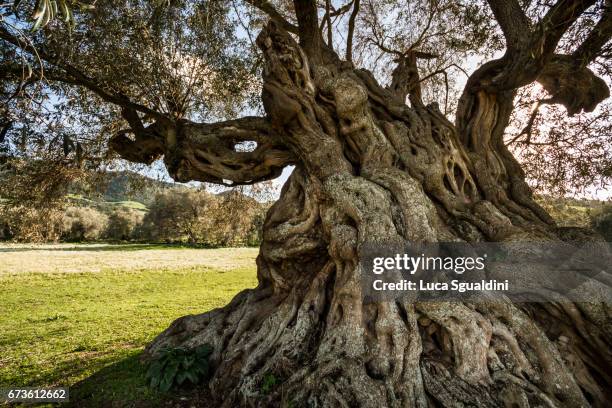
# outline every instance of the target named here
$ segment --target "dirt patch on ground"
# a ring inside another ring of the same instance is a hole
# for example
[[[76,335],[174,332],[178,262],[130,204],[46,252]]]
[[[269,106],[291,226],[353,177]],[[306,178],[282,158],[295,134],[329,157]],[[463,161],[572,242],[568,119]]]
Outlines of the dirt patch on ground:
[[[21,244],[2,244],[0,248],[0,275],[26,273],[82,273],[106,271],[113,270],[132,271],[156,269],[177,269],[197,267],[203,267],[218,270],[228,270],[254,266],[258,248],[231,248],[211,249],[162,247],[153,245],[143,245],[77,244],[55,244],[43,245]]]

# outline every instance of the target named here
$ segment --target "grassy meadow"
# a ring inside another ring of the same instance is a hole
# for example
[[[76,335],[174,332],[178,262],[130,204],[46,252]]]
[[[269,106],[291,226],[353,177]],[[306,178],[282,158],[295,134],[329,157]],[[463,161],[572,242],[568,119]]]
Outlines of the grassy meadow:
[[[183,315],[200,313],[227,304],[239,290],[256,286],[255,261],[257,248],[203,249],[153,245],[0,245],[0,389],[12,386],[70,386],[71,406],[153,406],[161,404],[168,397],[149,390],[144,381],[145,369],[138,360],[144,346],[175,319]]]

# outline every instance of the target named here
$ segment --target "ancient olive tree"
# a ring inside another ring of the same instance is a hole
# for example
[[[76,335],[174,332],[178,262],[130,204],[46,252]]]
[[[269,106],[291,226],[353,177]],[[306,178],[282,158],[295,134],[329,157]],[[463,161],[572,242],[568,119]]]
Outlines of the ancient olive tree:
[[[207,123],[187,119],[184,109],[198,86],[153,100],[146,99],[154,87],[180,88],[179,82],[152,81],[123,87],[122,77],[151,66],[126,66],[110,75],[83,49],[83,57],[40,48],[35,54],[45,62],[46,79],[92,92],[106,102],[120,107],[123,125],[110,139],[110,149],[129,161],[149,164],[161,158],[174,180],[243,185],[273,179],[287,166],[296,166],[266,217],[260,253],[257,260],[259,286],[239,293],[227,307],[179,319],[149,345],[145,354],[152,355],[167,346],[212,344],[214,375],[207,385],[219,405],[366,406],[607,406],[611,382],[610,323],[607,305],[564,302],[531,304],[506,301],[450,303],[364,302],[360,278],[360,252],[366,242],[512,241],[527,240],[559,241],[577,238],[577,231],[560,228],[534,200],[520,165],[503,141],[519,88],[537,82],[547,91],[551,103],[563,105],[569,115],[593,110],[609,96],[608,86],[588,66],[608,52],[612,28],[612,10],[608,2],[569,0],[522,5],[518,0],[490,0],[483,15],[472,9],[471,19],[452,20],[470,6],[459,2],[424,2],[421,8],[437,10],[423,15],[424,28],[408,43],[385,43],[385,33],[380,31],[375,8],[384,2],[354,0],[345,5],[299,0],[291,2],[245,1],[264,22],[254,42],[263,58],[261,70],[264,115]],[[435,50],[422,48],[430,38],[447,39],[458,24],[481,24],[489,18],[498,24],[505,42],[504,54],[480,66],[469,77],[456,104],[453,123],[437,103],[425,103],[425,80],[446,71],[433,68],[425,75],[422,66],[436,59]],[[388,83],[358,66],[355,55],[367,43],[375,45],[395,61]],[[589,18],[572,51],[557,53],[564,36],[580,19]],[[0,38],[22,52],[34,54],[33,46],[4,28]],[[268,393],[262,392],[262,379],[271,373],[283,383]],[[145,43],[168,16],[137,32]],[[92,27],[92,36],[121,29],[109,22],[104,29]],[[181,33],[189,37],[199,26],[194,23]],[[238,148],[245,142],[254,142],[249,149]],[[128,58],[117,45],[118,58]],[[143,54],[153,64],[152,54]]]

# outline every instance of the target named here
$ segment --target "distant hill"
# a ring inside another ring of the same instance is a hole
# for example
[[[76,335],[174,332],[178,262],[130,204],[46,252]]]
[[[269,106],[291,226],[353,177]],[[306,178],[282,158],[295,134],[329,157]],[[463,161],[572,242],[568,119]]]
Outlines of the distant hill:
[[[107,201],[103,199],[93,199],[87,198],[79,194],[68,194],[67,198],[71,205],[82,207],[91,207],[106,213],[110,213],[112,210],[122,208],[136,210],[144,212],[148,212],[148,206],[141,202],[132,200],[119,200]]]
[[[116,205],[129,207],[137,209],[146,209],[153,201],[156,195],[161,192],[168,189],[178,189],[189,188],[183,185],[157,180],[134,172],[126,171],[120,172],[107,172],[96,175],[93,187],[89,185],[77,184],[71,187],[71,193],[69,197],[73,199],[82,200],[81,205],[88,205],[87,202],[96,203],[103,203],[106,205]]]
[[[107,173],[106,187],[102,195],[105,201],[137,201],[149,206],[156,194],[164,190],[175,188],[188,188],[182,185],[158,180],[151,178],[132,172],[123,171],[125,172],[113,172]]]

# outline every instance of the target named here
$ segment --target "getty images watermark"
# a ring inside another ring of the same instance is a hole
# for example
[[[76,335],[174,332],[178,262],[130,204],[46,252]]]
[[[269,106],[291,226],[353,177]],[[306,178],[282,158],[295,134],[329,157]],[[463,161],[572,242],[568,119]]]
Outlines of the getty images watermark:
[[[360,264],[363,293],[368,300],[377,301],[392,300],[401,298],[417,301],[462,301],[468,299],[474,300],[478,297],[488,301],[496,299],[529,302],[571,301],[612,303],[612,277],[610,269],[612,262],[612,248],[610,243],[602,242],[590,243],[540,242],[486,243],[453,243],[417,244],[406,242],[388,242],[383,243],[367,243],[362,246]]]

